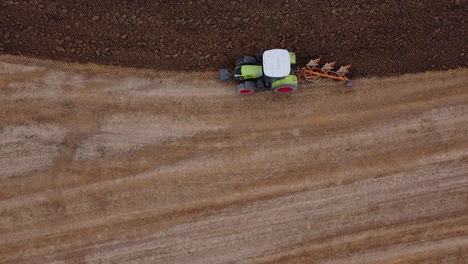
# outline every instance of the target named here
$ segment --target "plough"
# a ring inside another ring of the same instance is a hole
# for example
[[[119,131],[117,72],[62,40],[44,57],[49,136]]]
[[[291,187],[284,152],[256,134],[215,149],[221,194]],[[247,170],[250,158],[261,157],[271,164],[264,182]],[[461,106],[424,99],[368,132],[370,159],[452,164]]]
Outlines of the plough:
[[[305,67],[299,68],[297,70],[297,75],[299,80],[311,81],[316,80],[322,77],[324,78],[328,78],[341,81],[344,81],[346,86],[352,86],[353,83],[346,75],[349,71],[351,64],[345,66],[341,66],[337,71],[333,71],[336,62],[332,62],[326,63],[323,67],[319,67],[320,58],[316,59],[313,59],[308,62]]]

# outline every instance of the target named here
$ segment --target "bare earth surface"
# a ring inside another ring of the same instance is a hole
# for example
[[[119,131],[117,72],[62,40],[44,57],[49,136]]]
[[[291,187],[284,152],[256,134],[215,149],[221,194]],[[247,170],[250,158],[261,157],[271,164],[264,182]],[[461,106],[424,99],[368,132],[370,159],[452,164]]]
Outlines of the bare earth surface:
[[[337,60],[337,65],[353,64],[352,73],[356,76],[371,76],[394,75],[432,70],[442,70],[468,66],[468,20],[468,0],[415,0],[393,1],[363,0],[233,0],[229,1],[211,0],[78,0],[1,0],[0,5],[0,53],[58,59],[68,61],[142,67],[163,70],[211,70],[231,66],[234,60],[243,55],[256,54],[265,49],[280,48],[296,51],[302,65],[303,60],[323,56],[323,61]]]
[[[466,263],[468,254],[468,69],[403,76],[398,78],[357,80],[355,91],[345,91],[338,83],[326,81],[301,86],[297,93],[290,96],[262,93],[244,97],[236,95],[232,86],[201,78],[188,80],[190,73],[174,75],[169,79],[150,71],[109,69],[94,65],[20,65],[14,58],[3,56],[0,66],[0,263],[380,263]]]

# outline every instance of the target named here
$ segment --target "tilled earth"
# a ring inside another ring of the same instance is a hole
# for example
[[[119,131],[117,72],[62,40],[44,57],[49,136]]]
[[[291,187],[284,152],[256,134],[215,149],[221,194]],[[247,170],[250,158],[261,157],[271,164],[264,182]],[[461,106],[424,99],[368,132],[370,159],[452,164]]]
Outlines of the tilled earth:
[[[389,75],[438,69],[446,69],[467,66],[466,42],[466,28],[467,0],[389,1],[366,0],[344,1],[294,0],[271,1],[223,1],[201,0],[165,1],[83,0],[79,1],[63,0],[59,1],[49,0],[5,0],[0,2],[0,53],[41,57],[80,62],[90,62],[170,70],[197,70],[214,69],[231,65],[233,60],[243,54],[257,54],[263,49],[279,47],[297,51],[302,62],[308,57],[323,56],[324,60],[338,60],[338,64],[353,63],[353,72],[356,76],[373,75]]]

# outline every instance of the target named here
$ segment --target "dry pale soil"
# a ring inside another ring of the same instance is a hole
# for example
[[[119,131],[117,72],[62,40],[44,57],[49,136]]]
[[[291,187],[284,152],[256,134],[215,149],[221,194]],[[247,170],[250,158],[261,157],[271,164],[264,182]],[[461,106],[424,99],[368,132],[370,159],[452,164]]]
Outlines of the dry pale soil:
[[[219,83],[208,73],[201,75],[186,73],[175,74],[132,69],[44,62],[9,56],[0,56],[0,263],[467,263],[468,250],[468,69],[463,69],[387,78],[357,79],[355,90],[347,90],[335,82],[323,81],[302,85],[297,93],[285,97],[266,92],[239,97],[231,85]]]

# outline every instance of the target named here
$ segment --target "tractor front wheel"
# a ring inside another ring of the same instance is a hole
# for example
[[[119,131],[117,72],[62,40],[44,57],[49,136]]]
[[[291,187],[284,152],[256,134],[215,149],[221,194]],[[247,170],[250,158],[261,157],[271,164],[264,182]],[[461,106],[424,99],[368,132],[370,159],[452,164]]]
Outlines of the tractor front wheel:
[[[290,94],[296,91],[297,90],[297,86],[293,85],[282,85],[274,88],[273,89],[274,92],[280,94]]]
[[[236,92],[241,95],[245,95],[252,94],[255,92],[255,85],[253,85],[249,82],[245,82],[236,86]]]

